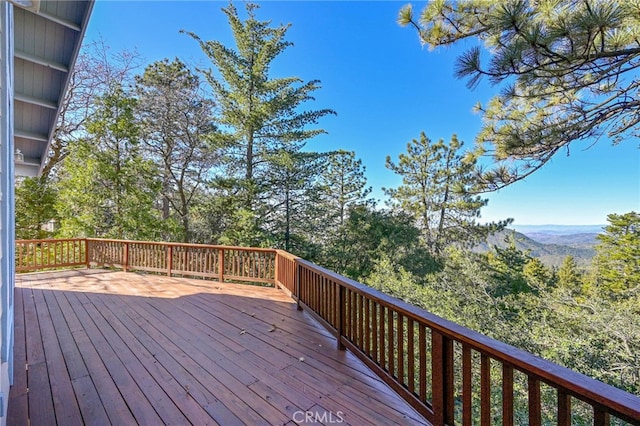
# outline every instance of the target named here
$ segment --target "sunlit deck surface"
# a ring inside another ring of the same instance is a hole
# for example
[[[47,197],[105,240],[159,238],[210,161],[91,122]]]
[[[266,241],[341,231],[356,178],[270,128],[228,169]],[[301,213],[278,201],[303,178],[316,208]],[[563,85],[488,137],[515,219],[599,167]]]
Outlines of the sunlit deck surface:
[[[190,279],[97,270],[72,271],[17,275],[15,298],[15,377],[10,396],[8,424],[100,424],[174,424],[271,425],[310,422],[351,424],[355,425],[426,424],[425,420],[349,352],[337,350],[334,338],[281,291],[271,288]]]

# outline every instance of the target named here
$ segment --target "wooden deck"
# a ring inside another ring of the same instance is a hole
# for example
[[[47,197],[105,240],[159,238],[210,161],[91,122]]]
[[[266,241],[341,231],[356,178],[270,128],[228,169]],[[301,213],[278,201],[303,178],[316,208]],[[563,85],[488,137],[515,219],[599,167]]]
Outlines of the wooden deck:
[[[89,270],[18,275],[15,294],[15,374],[9,402],[8,425],[137,424],[182,424],[263,425],[318,423],[363,425],[422,424],[428,423],[348,351],[337,351],[335,339],[308,315],[297,310],[291,299],[280,291],[270,288],[131,273]]]

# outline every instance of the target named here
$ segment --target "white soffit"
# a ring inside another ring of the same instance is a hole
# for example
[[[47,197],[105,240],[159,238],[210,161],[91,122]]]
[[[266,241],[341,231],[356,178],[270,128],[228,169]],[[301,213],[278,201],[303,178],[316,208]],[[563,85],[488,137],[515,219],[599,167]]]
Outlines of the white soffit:
[[[15,150],[22,155],[16,155],[16,175],[35,175],[40,173],[45,164],[63,99],[69,83],[70,73],[77,57],[93,6],[95,0],[10,0],[14,5],[14,116]]]

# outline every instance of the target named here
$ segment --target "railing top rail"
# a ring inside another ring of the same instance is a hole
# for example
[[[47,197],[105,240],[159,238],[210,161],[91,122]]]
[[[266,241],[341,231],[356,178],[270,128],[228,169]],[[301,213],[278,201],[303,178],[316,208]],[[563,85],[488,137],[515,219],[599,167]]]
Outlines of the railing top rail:
[[[609,407],[619,414],[634,418],[640,418],[640,398],[634,395],[552,362],[447,320],[422,309],[390,296],[356,281],[340,275],[303,259],[296,259],[300,264],[345,287],[422,324],[452,339],[467,345],[523,372],[537,377],[544,382],[563,389],[579,399],[592,403]]]
[[[286,251],[279,249],[275,249],[275,250],[277,254],[290,260],[302,260],[302,259]]]
[[[208,248],[212,249],[239,250],[259,252],[268,252],[275,253],[277,250],[270,248],[261,248],[237,246],[215,245],[191,243],[167,242],[150,241],[130,240],[95,238],[86,238],[87,241],[106,242],[118,243],[141,244],[154,245],[178,247]]]
[[[59,239],[27,239],[29,240],[22,239],[18,239],[14,241],[17,243],[37,243],[50,242],[77,241],[84,241],[87,239],[83,238],[61,238]]]

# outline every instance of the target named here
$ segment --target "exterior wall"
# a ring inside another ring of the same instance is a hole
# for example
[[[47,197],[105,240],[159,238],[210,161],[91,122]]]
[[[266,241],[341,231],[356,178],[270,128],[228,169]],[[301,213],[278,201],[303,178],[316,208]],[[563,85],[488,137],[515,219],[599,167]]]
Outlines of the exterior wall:
[[[15,235],[14,191],[13,138],[13,31],[12,6],[3,0],[0,4],[0,426],[5,426],[10,384],[13,380],[13,299],[15,279],[15,266],[14,257]]]

